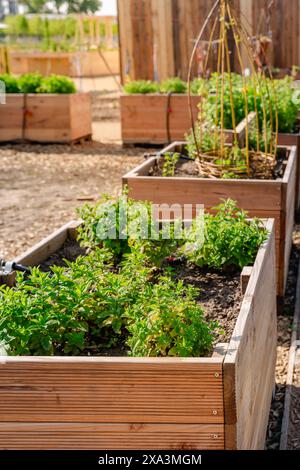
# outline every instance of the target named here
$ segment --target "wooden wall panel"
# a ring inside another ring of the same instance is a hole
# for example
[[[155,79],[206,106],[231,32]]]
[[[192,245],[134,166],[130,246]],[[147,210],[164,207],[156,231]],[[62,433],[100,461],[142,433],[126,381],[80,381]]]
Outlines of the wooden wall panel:
[[[177,75],[186,80],[188,71],[189,61],[195,40],[210,10],[214,4],[214,0],[118,0],[120,32],[122,71],[123,83],[128,75],[131,79],[157,79],[162,80],[169,76]],[[270,0],[232,0],[232,7],[245,28],[254,36],[259,34],[273,37],[270,53],[270,59],[276,67],[287,68],[293,65],[300,65],[300,0],[275,0],[269,10]],[[232,60],[237,67],[237,61],[233,50]],[[210,26],[203,38],[208,39]],[[197,66],[195,65],[193,74],[197,75]],[[241,71],[239,65],[236,71]]]

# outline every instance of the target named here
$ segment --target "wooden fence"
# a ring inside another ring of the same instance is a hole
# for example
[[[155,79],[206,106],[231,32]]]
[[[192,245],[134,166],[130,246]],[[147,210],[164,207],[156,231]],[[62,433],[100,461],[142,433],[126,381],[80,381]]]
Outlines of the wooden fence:
[[[216,0],[118,0],[119,26],[121,57],[121,71],[123,83],[128,75],[131,79],[162,79],[178,75],[185,79],[187,78],[189,60],[195,40],[206,17]],[[300,0],[232,0],[232,5],[238,17],[251,36],[269,36],[272,42],[269,55],[271,63],[276,67],[285,68],[300,64]],[[210,33],[208,29],[206,40]]]

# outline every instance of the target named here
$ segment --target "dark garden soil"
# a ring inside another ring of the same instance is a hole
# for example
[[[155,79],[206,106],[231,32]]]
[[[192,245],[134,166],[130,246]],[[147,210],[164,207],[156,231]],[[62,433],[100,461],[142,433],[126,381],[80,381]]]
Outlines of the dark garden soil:
[[[79,256],[83,256],[86,254],[86,250],[80,246],[76,240],[67,239],[62,248],[52,255],[40,265],[41,271],[46,272],[51,272],[51,266],[67,267],[66,261],[71,262],[77,261],[76,260]]]
[[[220,326],[220,332],[217,337],[215,343],[226,342],[230,341],[241,306],[243,297],[240,285],[240,271],[232,271],[226,272],[208,271],[193,265],[182,264],[184,265],[175,268],[175,276],[178,280],[182,280],[185,284],[189,284],[199,289],[199,294],[198,301],[203,306],[205,317],[208,321],[218,322]]]
[[[185,158],[181,158],[176,165],[174,177],[200,178],[199,171],[197,164],[195,161],[187,157]],[[284,155],[279,155],[277,163],[272,172],[270,178],[270,175],[265,175],[257,174],[255,170],[255,165],[252,166],[252,175],[246,178],[249,179],[271,179],[275,180],[282,177],[284,173],[284,166],[283,162],[284,158]],[[163,159],[160,159],[149,171],[149,176],[163,177]],[[205,175],[200,177],[206,177]],[[246,177],[242,177],[243,179]]]

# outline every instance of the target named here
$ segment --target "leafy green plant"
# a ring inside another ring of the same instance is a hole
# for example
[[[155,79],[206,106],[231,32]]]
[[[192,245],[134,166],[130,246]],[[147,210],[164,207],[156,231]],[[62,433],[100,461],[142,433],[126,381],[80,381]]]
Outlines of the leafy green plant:
[[[203,311],[195,300],[198,292],[192,286],[184,287],[183,282],[176,283],[166,278],[161,278],[158,283],[153,286],[146,286],[143,297],[139,299],[139,302],[129,307],[126,312],[128,319],[127,328],[130,334],[127,342],[132,356],[177,356],[184,357],[201,356],[211,349],[213,338],[212,332],[216,328],[216,324],[208,324],[204,318]]]
[[[246,212],[238,208],[235,202],[229,199],[214,209],[218,212],[215,215],[206,213],[205,218],[204,243],[200,246],[184,246],[185,255],[194,263],[199,266],[204,266],[209,268],[220,269],[231,267],[242,267],[253,264],[259,247],[267,239],[267,232],[260,219],[256,218],[249,220]],[[195,230],[195,223],[191,231]]]
[[[212,125],[216,120],[216,116],[220,119],[222,104],[223,102],[224,122],[224,129],[232,129],[234,120],[237,125],[245,118],[245,96],[243,92],[243,88],[244,86],[242,77],[237,74],[231,74],[225,73],[222,75],[214,73],[210,79],[206,88],[203,88],[201,95],[203,98],[202,110],[204,119]],[[232,112],[230,88],[232,86],[232,95],[234,107],[235,120],[233,117]],[[224,93],[216,93],[216,89],[222,89]]]
[[[51,76],[43,78],[41,85],[38,90],[38,93],[55,94],[71,94],[76,92],[76,88],[74,82],[70,78],[63,76],[55,75],[51,75]]]
[[[294,65],[292,67],[291,76],[296,79],[300,72],[300,66]]]
[[[143,80],[131,81],[125,84],[124,89],[125,93],[132,94],[143,94],[158,93],[165,94],[169,93],[182,94],[187,94],[187,83],[178,77],[174,77],[164,80],[160,84],[156,82]],[[196,95],[204,93],[204,90],[207,90],[207,85],[208,81],[204,79],[200,78],[195,78],[191,83],[191,94]]]
[[[37,93],[70,94],[76,92],[76,88],[74,82],[69,78],[64,76],[52,75],[48,77],[43,77],[38,73],[29,73],[20,76],[19,78],[9,74],[4,74],[0,75],[0,80],[5,83],[6,93]]]
[[[39,90],[41,86],[43,79],[43,77],[38,73],[29,73],[21,76],[18,81],[21,93],[34,93],[32,94],[38,93]]]
[[[4,83],[5,85],[5,92],[8,93],[20,93],[20,91],[17,78],[9,74],[1,74],[0,77],[0,81]]]
[[[181,94],[185,94],[187,91],[187,83],[182,80],[178,77],[173,78],[167,79],[162,82],[160,86],[160,92],[164,94],[170,93]]]
[[[214,324],[207,324],[195,299],[196,291],[175,283],[168,276],[153,279],[153,268],[149,267],[147,257],[142,254],[129,254],[118,268],[113,266],[111,254],[106,250],[95,249],[88,256],[68,264],[68,268],[52,267],[52,274],[40,272],[39,268],[34,268],[28,279],[24,280],[22,274],[18,276],[16,288],[0,287],[0,327],[1,347],[11,355],[60,355],[71,354],[75,355],[112,348],[121,341],[127,341],[128,346],[133,348],[131,353],[137,355],[196,355],[209,351],[213,341],[213,332]],[[153,323],[155,319],[154,311],[159,317],[154,324],[154,330],[147,330],[147,311]],[[147,335],[146,347],[138,346],[139,338]],[[165,330],[159,333],[159,325]],[[139,327],[134,330],[135,323]]]
[[[277,112],[278,118],[279,132],[293,132],[297,121],[298,111],[297,106],[293,101],[293,90],[291,77],[287,77],[279,80],[272,80],[262,77],[259,80],[260,88],[259,93],[252,81],[245,79],[237,74],[231,74],[231,81],[228,73],[224,73],[223,77],[219,74],[213,74],[206,87],[202,89],[203,103],[202,107],[204,120],[213,124],[217,115],[220,120],[221,112],[221,101],[223,98],[224,124],[224,129],[233,129],[233,122],[237,125],[245,118],[246,103],[245,96],[245,85],[246,87],[248,112],[257,111],[261,131],[263,129],[264,115],[265,110],[267,122],[274,121]],[[217,87],[221,88],[223,82],[224,95],[214,93]],[[232,86],[232,102],[230,96],[230,86]],[[234,117],[233,119],[232,108],[234,111]]]
[[[129,278],[129,271],[114,272],[111,262],[112,256],[107,250],[96,249],[86,257],[79,258],[73,263],[68,263],[68,268],[52,267],[52,273],[42,273],[38,268],[34,268],[28,279],[24,280],[22,274],[18,276],[16,288],[12,289],[5,287],[0,287],[0,327],[1,347],[5,348],[11,355],[18,354],[79,354],[84,351],[113,346],[121,330],[123,323],[122,315],[130,302],[134,302],[136,296],[142,292],[142,287],[146,282],[149,270],[143,265],[134,279]],[[133,266],[130,275],[136,274]]]
[[[159,91],[159,84],[158,84],[154,82],[143,80],[139,80],[137,81],[132,81],[125,84],[124,89],[125,93],[130,94],[147,94],[158,93]]]
[[[164,233],[165,227],[159,228],[152,215],[152,205],[147,202],[136,201],[129,198],[128,199],[125,192],[122,196],[116,199],[106,195],[95,205],[85,204],[78,210],[78,214],[84,223],[79,229],[78,236],[83,246],[92,250],[94,246],[100,246],[110,250],[119,261],[124,255],[134,252],[144,252],[155,265],[160,265],[167,256],[171,256],[178,246],[180,241],[176,239],[175,232],[175,226],[169,227],[170,231],[166,237]]]
[[[167,153],[164,155],[164,159],[162,171],[162,175],[165,177],[173,177],[175,174],[176,166],[178,162],[180,159],[180,154],[178,153]]]
[[[186,135],[186,141],[187,143],[186,148],[188,155],[191,159],[195,159],[197,155],[197,148],[196,141],[198,144],[198,148],[203,152],[209,152],[220,148],[220,132],[212,133],[206,125],[202,125],[198,122],[195,126],[195,131],[196,143],[195,141],[194,134],[191,132]]]
[[[195,78],[191,83],[191,93],[194,95],[202,95],[206,92],[205,91],[207,88],[208,81],[202,78]]]

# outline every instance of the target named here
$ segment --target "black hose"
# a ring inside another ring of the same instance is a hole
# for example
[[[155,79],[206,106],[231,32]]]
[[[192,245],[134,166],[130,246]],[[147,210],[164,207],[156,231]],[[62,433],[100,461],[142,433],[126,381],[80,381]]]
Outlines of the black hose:
[[[194,161],[194,159],[190,157],[179,152],[168,152],[169,155],[173,155],[178,154],[180,155],[180,159],[186,160],[189,161]],[[144,158],[147,159],[160,156],[164,156],[164,154],[160,154],[156,153],[157,154],[151,153],[144,153]]]
[[[169,92],[167,96],[166,116],[166,125],[167,139],[169,144],[171,143],[171,139],[170,124],[170,115],[172,111],[171,108],[171,99],[173,92]]]
[[[25,266],[15,263],[12,264],[12,269],[16,271],[21,272],[28,274],[31,274],[31,269]]]

